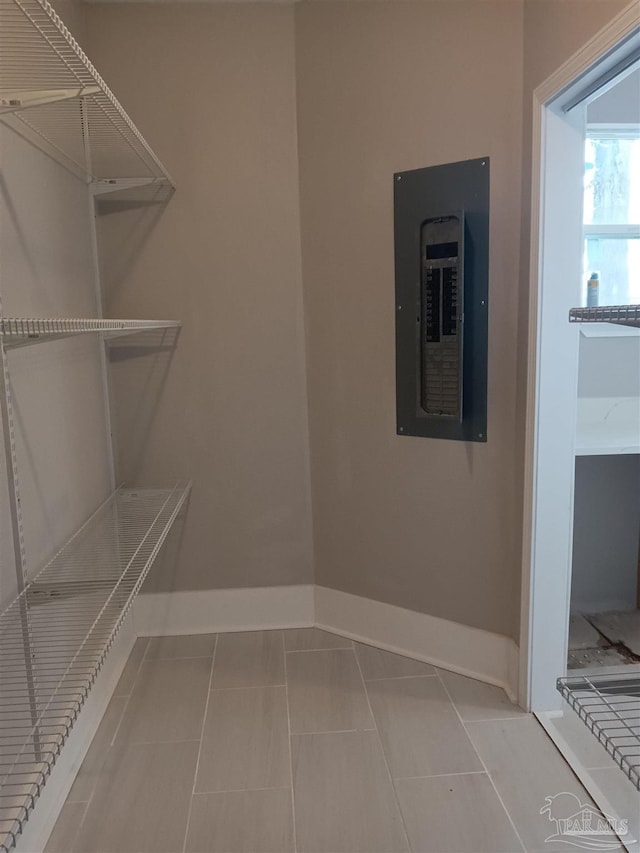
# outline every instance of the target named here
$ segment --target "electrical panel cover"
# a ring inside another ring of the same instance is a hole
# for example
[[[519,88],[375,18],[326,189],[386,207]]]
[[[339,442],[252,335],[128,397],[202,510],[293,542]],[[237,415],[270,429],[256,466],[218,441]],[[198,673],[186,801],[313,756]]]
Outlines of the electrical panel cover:
[[[487,440],[486,414],[488,310],[489,157],[398,173],[394,177],[396,296],[396,353],[397,431],[399,435],[428,437],[483,442]]]

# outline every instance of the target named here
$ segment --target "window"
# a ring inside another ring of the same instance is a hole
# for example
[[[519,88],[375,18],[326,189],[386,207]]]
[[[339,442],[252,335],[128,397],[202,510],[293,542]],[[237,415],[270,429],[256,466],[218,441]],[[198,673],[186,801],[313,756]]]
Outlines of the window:
[[[587,301],[587,281],[594,272],[598,273],[597,305],[640,304],[640,127],[636,125],[589,125],[585,146],[584,204],[584,270],[582,292],[582,305],[593,304]]]

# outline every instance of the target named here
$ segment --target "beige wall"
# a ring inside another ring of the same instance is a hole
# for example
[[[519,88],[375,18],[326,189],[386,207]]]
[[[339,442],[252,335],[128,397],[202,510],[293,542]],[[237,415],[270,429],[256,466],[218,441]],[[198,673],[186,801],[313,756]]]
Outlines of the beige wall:
[[[115,362],[114,366],[120,470],[124,479],[145,484],[192,476],[194,483],[178,568],[150,579],[156,589],[204,589],[308,582],[313,577],[299,237],[295,100],[293,9],[285,5],[145,5],[87,7],[88,54],[174,177],[179,191],[159,217],[152,208],[102,216],[101,239],[108,312],[112,316],[179,318],[185,324],[171,363],[164,354]]]
[[[522,4],[511,0],[461,2],[303,3],[297,7],[297,72],[303,256],[317,583],[513,636],[517,628],[519,555],[515,547],[518,519],[515,514],[515,374],[520,178],[522,51]],[[392,172],[487,155],[491,157],[491,236],[488,443],[476,445],[395,435],[394,281]]]
[[[120,456],[123,473],[140,481],[193,474],[195,487],[177,576],[160,580],[161,588],[199,588],[296,582],[312,578],[302,291],[304,295],[316,582],[516,637],[518,632],[528,270],[531,90],[625,5],[617,0],[409,0],[405,2],[307,2],[291,5],[116,5],[87,7],[89,53],[177,179],[178,193],[157,222],[149,210],[105,218],[102,233],[110,314],[179,316],[186,324],[168,372],[162,358],[138,360],[137,371],[116,365],[116,389],[124,400]],[[489,154],[492,168],[490,288],[489,442],[482,446],[395,436],[392,172]],[[299,257],[298,161],[299,165],[303,279]]]

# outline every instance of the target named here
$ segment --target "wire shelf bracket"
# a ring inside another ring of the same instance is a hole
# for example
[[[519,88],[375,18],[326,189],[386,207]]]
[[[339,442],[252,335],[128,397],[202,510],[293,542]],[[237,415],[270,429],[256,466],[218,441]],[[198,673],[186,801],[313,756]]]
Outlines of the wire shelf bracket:
[[[143,187],[150,188],[168,188],[171,186],[166,179],[145,177],[134,178],[108,179],[98,179],[92,185],[92,190],[94,197],[102,196],[117,192],[122,192]]]
[[[170,488],[117,489],[0,615],[0,852],[11,852],[46,782],[124,620],[174,522],[188,498],[191,483],[177,483]],[[25,610],[29,617],[30,655],[26,661],[23,643],[23,623]],[[34,707],[35,715],[29,716],[29,707]]]
[[[85,86],[79,88],[5,93],[0,100],[0,114],[14,112],[31,107],[44,105],[64,100],[98,94],[101,90],[96,86]]]
[[[634,786],[640,791],[640,672],[610,675],[586,675],[565,677],[557,680],[557,689],[621,769]]]

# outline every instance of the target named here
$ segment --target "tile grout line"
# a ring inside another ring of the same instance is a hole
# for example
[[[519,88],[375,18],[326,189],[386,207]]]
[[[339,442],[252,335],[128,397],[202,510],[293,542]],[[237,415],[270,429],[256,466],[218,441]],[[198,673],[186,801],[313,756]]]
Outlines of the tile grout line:
[[[76,801],[73,803],[68,803],[65,801],[62,808],[59,813],[55,823],[48,838],[43,852],[46,853],[49,843],[64,809],[68,805],[82,805],[84,808],[80,819],[75,826],[75,830],[73,833],[69,850],[72,851],[75,846],[81,827],[87,813],[89,801],[84,802],[84,803]]]
[[[110,702],[114,699],[122,698],[125,699],[124,705],[119,720],[112,737],[108,745],[106,752],[113,748],[116,739],[119,732],[139,675],[142,665],[146,657],[150,638],[146,638],[146,645],[143,654],[137,667],[130,691],[126,696],[119,697],[113,694],[111,696],[105,712],[106,715]],[[75,846],[82,826],[87,815],[94,796],[97,782],[92,785],[91,793],[88,800],[84,804],[84,810],[81,818],[77,825],[71,846],[72,851]],[[74,779],[74,784],[84,762],[84,759],[78,770]],[[98,730],[97,729],[85,756],[85,760],[90,748]],[[120,677],[121,677],[128,662],[128,657],[126,662]],[[63,806],[67,804],[67,798]],[[129,657],[133,651],[132,647]],[[101,766],[104,767],[104,760]],[[100,725],[103,723],[101,719]]]
[[[289,790],[289,786],[272,786],[252,788],[225,789],[206,791],[200,791],[194,792],[193,796],[211,796],[219,794],[238,793],[277,790]]]
[[[131,700],[142,667],[146,659],[149,643],[149,638],[146,639],[147,644],[144,651],[137,668],[135,674],[129,694],[125,697],[125,703],[119,720],[109,745],[110,748],[114,745],[121,728],[123,720]]]
[[[454,711],[457,716],[464,731],[472,747],[484,769],[487,775],[499,801],[503,808],[518,840],[521,845],[523,853],[527,853],[527,849],[511,815],[499,792],[492,776],[487,766],[479,752],[476,748],[463,719],[444,681],[439,672],[436,672],[437,676]]]
[[[393,680],[395,681],[402,680],[420,678],[433,678],[437,676],[437,673],[425,673],[413,675],[401,676],[380,676],[382,677],[364,679],[365,683],[369,683],[373,682]]]
[[[206,723],[208,710],[211,694],[211,688],[217,649],[218,648],[219,634],[216,633],[209,678],[208,686],[200,735],[199,745],[195,767],[193,786],[189,802],[185,827],[184,839],[182,847],[182,853],[185,853],[188,838],[194,798],[196,791],[197,780],[203,742],[204,730]]]
[[[147,657],[145,654],[144,662],[163,661],[174,661],[193,660],[208,659],[212,656],[208,654],[204,654],[200,655],[191,655],[169,656]]]
[[[296,737],[312,735],[322,735],[348,733],[354,733],[360,731],[374,731],[374,728],[364,729],[357,729],[338,730],[332,729],[324,730],[291,732],[291,737]]]
[[[534,718],[534,715],[523,712],[521,715],[505,717],[497,717],[481,718],[470,720],[465,721],[473,724],[482,723],[501,722]]]
[[[293,844],[293,852],[297,853],[297,832],[295,802],[295,796],[293,780],[293,756],[292,737],[288,679],[287,660],[285,644],[285,634],[283,629],[282,634],[283,658],[285,674],[285,696],[287,712],[288,738],[289,759],[290,787],[292,814]]]
[[[388,776],[391,788],[401,822],[406,844],[406,851],[412,851],[412,846],[410,842],[408,831],[396,788],[377,724],[368,692],[367,685],[365,681],[355,645],[354,646],[353,652],[364,690],[366,700],[375,728],[374,730],[383,760]]]
[[[187,739],[159,740],[158,739],[150,740],[127,740],[126,745],[131,747],[141,745],[153,745],[176,744],[199,743],[199,738],[189,738]]]
[[[473,775],[488,775],[484,769],[479,771],[466,771],[450,773],[433,774],[429,775],[409,776],[394,777],[394,782],[403,781],[408,781],[426,779],[442,778]]]
[[[259,690],[267,688],[286,687],[286,683],[264,683],[266,684],[254,685],[240,685],[229,687],[211,687],[209,692],[219,692],[239,690]]]
[[[285,654],[300,654],[312,652],[329,651],[336,651],[353,650],[353,642],[351,646],[325,647],[321,648],[305,649],[285,649]]]
[[[142,664],[146,660],[148,655],[151,637],[146,638],[146,644],[144,652],[141,659],[140,664],[137,670],[136,674],[136,678]]]

